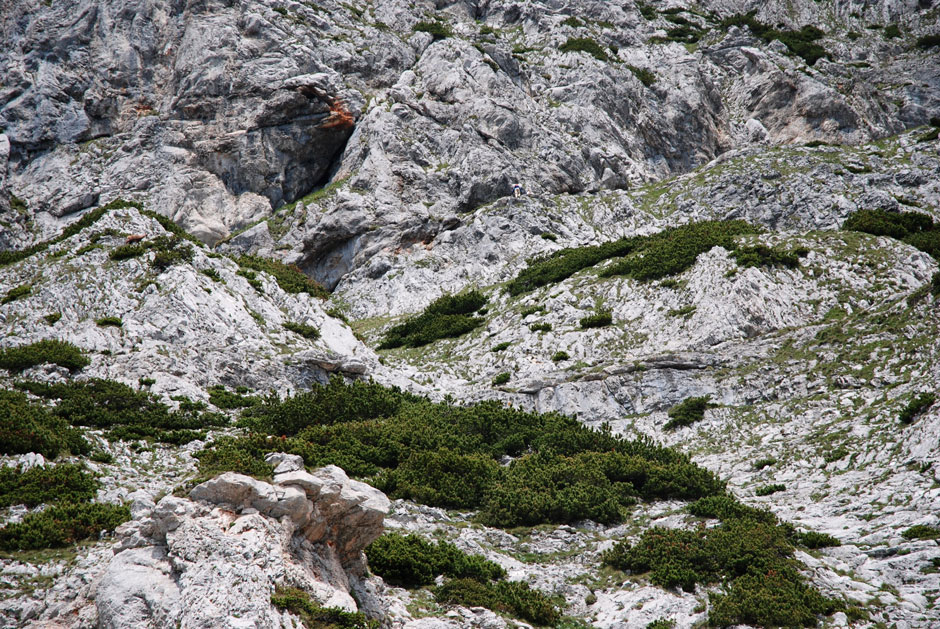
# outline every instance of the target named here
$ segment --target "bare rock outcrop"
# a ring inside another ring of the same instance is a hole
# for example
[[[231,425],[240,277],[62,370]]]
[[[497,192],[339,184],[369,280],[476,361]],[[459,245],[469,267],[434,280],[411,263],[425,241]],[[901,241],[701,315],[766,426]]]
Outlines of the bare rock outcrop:
[[[354,581],[365,573],[364,548],[383,532],[383,518],[391,505],[383,493],[365,484],[348,478],[342,469],[332,465],[308,474],[299,458],[276,453],[268,459],[278,466],[272,484],[236,473],[225,473],[192,489],[188,499],[168,495],[154,505],[142,499],[134,500],[134,519],[118,528],[114,556],[97,589],[96,601],[100,627],[117,629],[176,626],[207,628],[296,627],[290,615],[270,605],[275,585],[301,588],[322,605],[356,611],[357,605],[350,593]]]

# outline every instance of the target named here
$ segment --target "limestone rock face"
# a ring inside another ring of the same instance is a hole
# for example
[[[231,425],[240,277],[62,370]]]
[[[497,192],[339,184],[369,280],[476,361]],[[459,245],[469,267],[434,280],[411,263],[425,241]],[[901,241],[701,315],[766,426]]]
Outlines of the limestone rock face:
[[[355,611],[358,605],[350,594],[351,581],[363,576],[365,564],[361,550],[382,533],[382,523],[391,503],[379,490],[349,479],[339,467],[330,466],[311,473],[299,470],[277,474],[273,484],[230,472],[192,488],[188,499],[166,496],[150,510],[135,509],[135,519],[118,528],[114,556],[98,586],[96,600],[100,627],[117,629],[174,626],[209,628],[296,627],[295,621],[270,604],[275,585],[300,587],[323,605]]]

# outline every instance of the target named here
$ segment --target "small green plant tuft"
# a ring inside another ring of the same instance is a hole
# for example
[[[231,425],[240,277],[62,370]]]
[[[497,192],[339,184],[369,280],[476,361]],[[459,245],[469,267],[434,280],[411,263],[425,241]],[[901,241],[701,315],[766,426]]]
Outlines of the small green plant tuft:
[[[921,393],[911,399],[899,415],[899,419],[902,424],[911,424],[915,418],[923,413],[933,405],[936,401],[936,395],[933,393]]]
[[[492,385],[497,386],[505,384],[509,382],[510,378],[510,373],[506,372],[502,372],[495,376],[492,380]]]
[[[754,461],[753,466],[753,470],[761,470],[767,467],[773,466],[777,464],[777,459],[771,457],[759,459]]]
[[[705,410],[714,406],[709,401],[711,396],[705,396],[701,397],[692,397],[685,400],[669,409],[667,413],[670,419],[664,426],[664,430],[673,430],[680,427],[688,426],[695,422],[700,421],[704,418]]]
[[[123,322],[121,318],[112,316],[107,316],[96,319],[95,322],[99,327],[123,327]]]
[[[649,87],[656,82],[656,75],[651,70],[637,67],[632,65],[626,64],[625,67],[630,70],[645,87]]]
[[[225,281],[215,269],[211,268],[205,268],[199,272],[208,277],[213,281],[217,283],[225,284]]]
[[[31,293],[32,289],[31,285],[25,284],[10,289],[0,301],[0,304],[6,304],[27,296]]]
[[[493,346],[491,349],[491,352],[500,352],[506,349],[511,346],[511,342],[505,341]]]
[[[296,266],[285,264],[279,261],[259,256],[240,256],[236,261],[242,269],[248,269],[267,273],[273,277],[283,291],[293,294],[305,293],[323,299],[329,298],[329,292],[323,285],[308,277]]]
[[[594,40],[590,38],[570,38],[558,48],[562,52],[584,52],[601,61],[609,61],[609,57],[604,49]]]
[[[925,50],[934,47],[940,46],[940,33],[936,34],[931,34],[922,36],[917,39],[915,43],[916,46]]]
[[[550,323],[544,322],[540,322],[529,325],[529,329],[534,332],[544,332],[551,331],[552,327]]]
[[[60,312],[54,312],[43,316],[43,320],[44,319],[48,325],[53,325],[60,320],[62,316]]]
[[[311,340],[315,340],[321,337],[320,331],[314,326],[306,324],[288,321],[282,324],[284,328],[305,338]]]
[[[558,362],[568,360],[570,357],[568,353],[562,350],[563,351],[558,351],[553,354],[551,358],[552,362]]]
[[[796,543],[810,549],[816,549],[828,547],[836,547],[841,546],[841,541],[831,535],[810,531],[808,532],[797,532],[794,536]]]
[[[437,41],[454,36],[449,26],[445,23],[437,21],[419,21],[413,28],[413,32],[425,32],[432,35],[434,41]]]
[[[782,491],[786,491],[786,486],[783,484],[769,484],[757,488],[755,491],[755,495],[761,497],[766,496]]]
[[[368,619],[362,612],[348,612],[339,608],[323,607],[312,601],[309,594],[297,588],[283,587],[277,587],[271,598],[271,604],[276,608],[287,611],[299,617],[305,627],[320,629],[379,629],[380,625],[378,621]]]
[[[429,585],[440,575],[453,578],[472,578],[481,581],[503,579],[506,573],[499,565],[480,556],[465,553],[452,544],[444,541],[432,543],[415,534],[386,533],[367,546],[366,553],[370,569],[392,585],[411,588]]]
[[[612,314],[610,310],[605,310],[601,309],[594,313],[580,319],[579,322],[581,328],[586,329],[604,327],[612,324]]]
[[[112,260],[119,261],[133,258],[141,256],[147,252],[148,248],[147,246],[137,243],[139,244],[127,244],[119,246],[109,252],[109,258]]]

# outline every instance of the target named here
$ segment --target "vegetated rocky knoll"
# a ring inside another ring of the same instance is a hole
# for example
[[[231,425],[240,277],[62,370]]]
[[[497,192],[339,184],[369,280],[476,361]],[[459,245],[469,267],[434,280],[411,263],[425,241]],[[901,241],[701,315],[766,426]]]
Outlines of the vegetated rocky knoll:
[[[512,622],[610,627],[731,622],[932,625],[937,617],[938,408],[936,231],[908,211],[939,218],[937,8],[914,2],[663,5],[626,2],[349,3],[79,2],[7,2],[0,18],[0,241],[1,425],[6,432],[3,490],[3,612],[6,624],[243,626],[324,622],[365,627],[368,620],[319,605],[361,610],[391,626],[506,626]],[[336,503],[286,490],[263,456],[284,451],[300,454],[311,468],[333,463],[393,495],[387,527],[452,540],[457,548],[393,535],[368,552],[377,576],[363,577],[355,543],[347,556],[316,543],[349,539],[342,516],[332,539],[319,528],[359,496],[337,480]],[[300,394],[332,373],[454,397],[451,407],[378,387],[370,397],[340,381]],[[521,409],[566,412],[601,432]],[[327,304],[321,289],[283,263],[294,263],[335,292]],[[126,518],[116,543],[94,539]],[[390,330],[433,304],[419,325]],[[520,201],[506,198],[517,181],[528,191]],[[165,217],[188,229],[216,251],[191,240]],[[646,434],[686,454],[653,446],[639,437]],[[206,479],[229,469],[249,477]],[[212,530],[210,545],[189,534]],[[225,597],[245,591],[243,608]]]

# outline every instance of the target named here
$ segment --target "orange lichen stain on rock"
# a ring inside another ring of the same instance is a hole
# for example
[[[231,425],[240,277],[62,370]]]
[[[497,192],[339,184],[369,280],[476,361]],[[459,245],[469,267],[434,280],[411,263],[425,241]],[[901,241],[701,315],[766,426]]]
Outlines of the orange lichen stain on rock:
[[[353,116],[346,107],[345,102],[341,99],[333,99],[330,104],[330,111],[329,115],[323,123],[320,124],[321,128],[336,128],[345,129],[354,126],[355,121]]]

